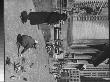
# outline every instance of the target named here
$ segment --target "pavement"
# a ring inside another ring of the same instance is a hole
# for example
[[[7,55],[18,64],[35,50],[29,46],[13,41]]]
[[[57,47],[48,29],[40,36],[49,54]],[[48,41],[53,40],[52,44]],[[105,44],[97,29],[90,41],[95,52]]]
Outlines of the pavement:
[[[23,77],[27,78],[27,82],[55,82],[55,81],[52,75],[49,74],[48,57],[48,55],[45,49],[45,43],[41,30],[38,30],[37,25],[33,25],[33,26],[29,24],[29,20],[26,24],[22,24],[21,20],[20,19],[20,13],[24,10],[28,11],[29,12],[31,8],[34,12],[35,11],[32,0],[5,0],[4,5],[5,6],[4,11],[5,30],[5,54],[6,58],[7,56],[11,58],[11,62],[13,63],[16,62],[20,62],[20,58],[17,57],[17,50],[16,41],[16,37],[18,33],[23,34],[25,34],[31,36],[36,40],[38,40],[38,46],[36,50],[34,49],[27,50],[22,56],[26,59],[26,61],[23,65],[26,71],[27,72],[20,72],[16,73],[14,70],[13,65],[7,66],[9,65],[6,65],[5,70],[5,82],[24,82]],[[29,66],[32,63],[34,63],[32,67],[31,69]],[[10,78],[10,77],[14,75],[16,77]]]

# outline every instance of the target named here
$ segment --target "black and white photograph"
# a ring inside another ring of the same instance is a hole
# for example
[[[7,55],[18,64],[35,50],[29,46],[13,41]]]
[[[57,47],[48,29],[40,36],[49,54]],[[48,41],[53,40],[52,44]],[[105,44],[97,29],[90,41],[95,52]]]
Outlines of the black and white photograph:
[[[4,24],[5,40],[4,38],[5,44],[5,58],[3,64],[4,62],[5,71],[3,76],[1,73],[3,71],[0,71],[0,82],[2,81],[1,77],[5,77],[5,82],[110,82],[110,71],[109,67],[110,63],[109,38],[109,23],[108,4],[108,0],[4,0]],[[0,55],[0,59],[2,60],[4,55]],[[3,41],[1,39],[0,41],[0,46],[3,46],[1,42]],[[0,34],[2,33],[1,27],[0,29]],[[4,54],[1,51],[0,52],[0,54]],[[1,60],[0,63],[1,65]]]

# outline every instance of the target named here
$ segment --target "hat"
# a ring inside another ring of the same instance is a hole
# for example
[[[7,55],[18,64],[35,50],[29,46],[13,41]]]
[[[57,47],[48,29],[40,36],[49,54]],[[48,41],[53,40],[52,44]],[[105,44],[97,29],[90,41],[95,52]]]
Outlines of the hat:
[[[21,18],[22,23],[26,23],[28,18],[28,15],[26,11],[22,11],[21,14],[20,18]]]

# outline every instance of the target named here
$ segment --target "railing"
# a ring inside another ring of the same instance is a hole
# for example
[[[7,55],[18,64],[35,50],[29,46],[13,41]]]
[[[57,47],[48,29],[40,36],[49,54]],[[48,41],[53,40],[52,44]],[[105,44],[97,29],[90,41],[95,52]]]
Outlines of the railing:
[[[77,16],[77,19],[75,20],[80,21],[97,21],[108,20],[108,16],[98,15],[81,15]]]
[[[72,2],[68,3],[72,6],[68,6],[69,8],[76,7],[81,7],[86,6],[91,7],[95,6],[104,8],[108,7],[108,2],[106,1],[77,1],[79,2],[71,3]]]

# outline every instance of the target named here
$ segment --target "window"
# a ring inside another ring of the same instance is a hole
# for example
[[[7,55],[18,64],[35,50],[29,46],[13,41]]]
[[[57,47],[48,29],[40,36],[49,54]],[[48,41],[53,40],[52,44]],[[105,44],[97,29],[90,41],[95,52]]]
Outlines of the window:
[[[63,7],[66,8],[67,6],[67,0],[63,0]]]
[[[62,1],[62,3],[60,2],[60,0],[57,0],[57,6],[59,8],[61,5],[62,4],[62,7],[65,8],[67,7],[67,0],[61,0]],[[60,4],[61,3],[61,4]]]

